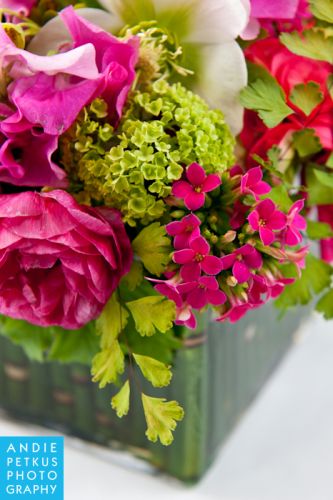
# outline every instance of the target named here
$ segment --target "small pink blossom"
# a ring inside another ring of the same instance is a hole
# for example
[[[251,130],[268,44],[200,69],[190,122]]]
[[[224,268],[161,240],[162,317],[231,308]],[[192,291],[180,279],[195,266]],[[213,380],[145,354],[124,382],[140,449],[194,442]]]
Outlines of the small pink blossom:
[[[198,280],[178,285],[178,291],[180,291],[182,295],[185,295],[187,303],[191,305],[195,309],[201,309],[208,304],[216,306],[224,304],[226,301],[226,296],[223,291],[220,290],[218,282],[215,277],[211,276],[201,276]]]
[[[263,181],[262,182],[263,174],[262,170],[259,166],[249,169],[246,174],[242,176],[241,183],[241,193],[246,194],[251,194],[257,201],[260,195],[266,194],[270,192],[271,186],[267,182]]]
[[[302,240],[302,236],[300,232],[305,230],[307,226],[306,221],[299,213],[304,207],[304,198],[295,202],[291,207],[288,212],[287,217],[287,222],[286,227],[283,233],[283,241],[288,245],[292,246],[300,244]]]
[[[174,237],[173,243],[174,249],[180,249],[185,248],[189,246],[189,241],[194,238],[200,236],[200,231],[199,227],[201,223],[200,219],[194,214],[189,214],[179,221],[174,221],[166,225],[166,230],[169,235]]]
[[[180,308],[176,307],[176,315],[175,324],[178,325],[186,326],[187,328],[194,329],[196,328],[197,324],[196,318],[194,314],[190,305],[186,303],[184,303]]]
[[[182,265],[180,273],[183,280],[187,282],[196,280],[199,278],[202,271],[210,275],[216,275],[222,270],[222,266],[220,258],[210,255],[209,256],[210,248],[209,243],[201,236],[189,241],[189,248],[175,251],[173,255],[173,261],[178,264]]]
[[[232,253],[228,255],[221,257],[222,266],[224,270],[232,267],[232,272],[233,276],[237,279],[238,283],[243,283],[248,281],[251,275],[251,269],[260,269],[262,265],[262,255],[252,246],[247,244],[237,249]]]
[[[242,317],[246,315],[249,310],[255,307],[255,306],[245,302],[245,303],[239,300],[239,301],[235,302],[228,310],[217,319],[218,322],[222,322],[229,318],[230,323],[235,323],[239,321]]]
[[[221,178],[216,174],[212,174],[206,175],[205,171],[198,163],[193,163],[186,169],[186,175],[187,181],[180,180],[174,183],[172,189],[172,193],[175,197],[183,199],[186,207],[190,210],[197,210],[203,206],[205,202],[205,193],[212,191],[221,185]]]
[[[259,231],[260,239],[264,245],[269,245],[274,242],[276,237],[273,231],[285,229],[287,220],[285,214],[275,208],[277,207],[271,199],[266,199],[258,204],[257,208],[250,213],[248,217],[248,220],[251,226],[255,231]]]

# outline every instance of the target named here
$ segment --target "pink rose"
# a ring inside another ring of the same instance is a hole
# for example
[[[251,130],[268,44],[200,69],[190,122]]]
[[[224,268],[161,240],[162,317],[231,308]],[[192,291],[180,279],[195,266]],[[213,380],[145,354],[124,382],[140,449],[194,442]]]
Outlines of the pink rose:
[[[129,271],[132,258],[131,246],[118,211],[112,209],[81,206],[66,192],[58,190],[47,193],[27,192],[10,195],[0,195],[0,313],[15,318],[24,319],[31,323],[43,326],[58,325],[68,329],[76,329],[97,317],[118,285],[122,276]]]

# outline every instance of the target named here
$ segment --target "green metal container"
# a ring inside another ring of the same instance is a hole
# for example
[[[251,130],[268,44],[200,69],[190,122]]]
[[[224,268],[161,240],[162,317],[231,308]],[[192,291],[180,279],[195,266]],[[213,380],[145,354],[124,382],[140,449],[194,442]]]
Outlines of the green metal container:
[[[236,324],[212,322],[208,315],[204,317],[203,326],[195,332],[189,330],[182,349],[175,354],[173,380],[170,386],[162,391],[158,389],[157,395],[176,400],[185,408],[185,418],[177,427],[173,444],[168,447],[148,442],[145,436],[146,427],[139,394],[132,395],[130,414],[122,419],[117,418],[110,406],[110,389],[101,390],[90,382],[89,368],[78,365],[62,365],[54,362],[42,364],[29,361],[21,349],[0,336],[0,406],[16,417],[34,422],[108,446],[128,449],[132,453],[147,460],[156,467],[186,482],[195,482],[202,476],[214,459],[219,448],[286,351],[302,321],[300,310],[291,312],[282,319],[277,319],[278,312],[269,304],[260,309],[253,311]],[[143,389],[153,396],[155,391],[142,380]]]

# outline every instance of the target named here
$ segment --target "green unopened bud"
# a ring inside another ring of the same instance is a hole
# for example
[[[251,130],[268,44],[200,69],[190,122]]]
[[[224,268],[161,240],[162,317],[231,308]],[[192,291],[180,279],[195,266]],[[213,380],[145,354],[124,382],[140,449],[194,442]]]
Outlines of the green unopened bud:
[[[172,218],[179,219],[183,217],[184,215],[185,217],[185,211],[181,210],[176,210],[172,212],[171,215]]]
[[[221,235],[220,241],[223,243],[230,243],[234,241],[237,235],[237,232],[233,230],[228,230],[222,237]]]
[[[210,238],[210,242],[215,245],[218,241],[219,239],[217,235],[213,234],[212,234]]]

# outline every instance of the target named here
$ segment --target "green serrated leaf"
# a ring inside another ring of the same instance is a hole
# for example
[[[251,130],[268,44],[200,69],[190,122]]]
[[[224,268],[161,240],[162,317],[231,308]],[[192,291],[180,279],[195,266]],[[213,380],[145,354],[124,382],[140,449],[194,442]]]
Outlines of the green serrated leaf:
[[[308,187],[308,204],[312,206],[319,205],[332,204],[333,200],[333,188],[319,181],[319,180],[315,172],[319,171],[317,166],[314,164],[308,164],[306,171],[306,184]],[[327,175],[332,175],[331,173]]]
[[[326,223],[308,220],[307,223],[307,233],[309,238],[313,240],[320,239],[330,238],[333,237],[333,231],[330,225]]]
[[[302,272],[302,276],[292,284],[286,286],[282,294],[276,299],[275,304],[278,308],[286,309],[295,305],[300,304],[304,305],[309,303],[312,299],[313,293],[318,294],[330,285],[333,268],[328,264],[311,254],[306,256],[306,265]],[[292,271],[292,266],[284,266],[284,274],[289,277],[293,276]]]
[[[123,373],[125,366],[124,359],[124,355],[119,343],[117,340],[114,340],[111,346],[103,350],[96,355],[93,359],[92,364],[92,368],[91,372],[93,377],[93,382],[99,382],[99,387],[102,388],[106,386],[107,384],[116,382],[119,375]]]
[[[56,360],[65,363],[79,363],[89,365],[91,365],[92,359],[99,350],[99,340],[96,334],[96,330],[95,323],[93,322],[78,330],[66,330],[56,327],[52,327],[50,330],[52,331],[54,340],[48,353],[48,360]]]
[[[127,380],[119,391],[111,400],[111,404],[112,408],[116,411],[117,416],[120,418],[128,414],[130,403],[130,387],[129,380]]]
[[[331,153],[331,154],[326,162],[326,166],[329,168],[333,169],[333,153]]]
[[[1,317],[0,333],[8,338],[13,342],[21,346],[31,360],[42,361],[45,359],[45,352],[50,347],[52,340],[52,333],[50,329],[33,325],[22,320],[19,320],[6,317]]]
[[[319,19],[333,24],[333,0],[309,0],[310,9],[314,16]]]
[[[181,421],[184,416],[184,411],[177,401],[168,401],[164,398],[156,398],[148,396],[142,392],[142,400],[146,422],[147,424],[146,436],[150,441],[155,442],[159,439],[161,443],[166,446],[170,445],[173,440],[173,436],[172,431],[176,430],[177,421]]]
[[[288,191],[285,185],[281,184],[276,186],[271,190],[269,194],[262,196],[263,200],[265,198],[269,198],[277,204],[280,209],[287,212],[291,206],[292,205],[292,201],[288,193]]]
[[[123,278],[121,283],[125,283],[129,291],[133,291],[142,283],[143,279],[143,266],[141,262],[139,261],[135,261],[135,259],[132,263],[130,271]]]
[[[122,307],[117,298],[117,294],[114,293],[104,308],[101,314],[96,322],[97,332],[101,335],[101,339],[100,344],[103,349],[111,346],[120,333],[126,326],[129,314],[127,310],[123,307]]]
[[[149,297],[144,297],[134,301],[128,302],[126,304],[133,317],[137,331],[143,336],[150,336],[155,334],[156,329],[163,333],[164,333],[171,329],[176,316],[175,304],[161,296],[151,296]]]
[[[294,86],[290,95],[290,100],[300,109],[308,116],[309,116],[314,109],[323,101],[324,96],[320,89],[320,85],[311,81],[304,84],[299,84]]]
[[[302,158],[318,153],[322,148],[320,141],[314,129],[307,128],[302,130],[294,132],[293,137],[293,145],[296,150],[301,158]]]
[[[303,32],[301,36],[298,32],[287,33],[283,33],[280,37],[281,42],[293,53],[313,59],[317,60],[326,61],[332,64],[333,62],[333,36],[327,36],[323,30],[316,30],[312,29]]]
[[[323,314],[325,319],[332,319],[333,317],[333,289],[331,289],[326,293],[324,294],[318,302],[316,306],[316,310],[321,313]]]
[[[321,184],[330,188],[333,188],[333,173],[331,172],[325,172],[321,170],[317,169],[314,169],[314,173],[317,179]]]
[[[275,80],[264,80],[258,79],[241,92],[241,101],[244,106],[249,109],[256,110],[263,121],[270,128],[274,127],[280,123],[283,119],[293,113],[293,111],[286,103],[286,99],[283,90]]]
[[[153,358],[136,354],[132,354],[143,375],[154,387],[164,387],[169,385],[172,377],[171,366],[163,363]]]
[[[132,243],[132,247],[135,254],[140,257],[145,268],[151,273],[159,277],[164,271],[166,266],[170,260],[171,245],[170,240],[166,235],[165,227],[156,222],[155,222],[142,230]]]

